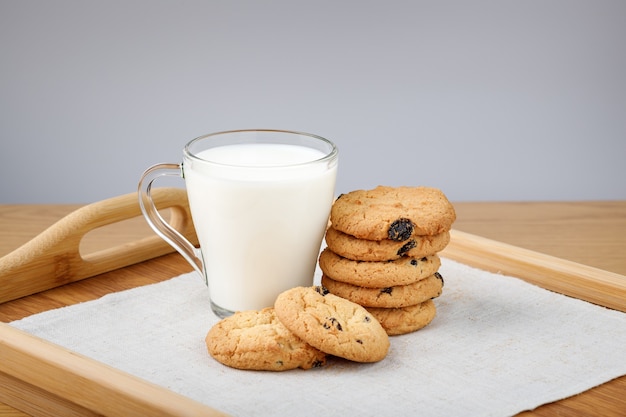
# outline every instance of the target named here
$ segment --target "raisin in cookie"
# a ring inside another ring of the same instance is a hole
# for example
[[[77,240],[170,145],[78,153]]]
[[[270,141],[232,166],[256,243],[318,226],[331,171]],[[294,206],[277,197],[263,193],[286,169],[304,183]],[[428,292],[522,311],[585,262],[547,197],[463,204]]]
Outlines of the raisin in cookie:
[[[323,273],[334,280],[348,283],[359,286],[371,288],[381,288],[385,287],[410,284],[425,278],[435,273],[442,264],[437,254],[421,258],[403,257],[396,260],[377,262],[355,261],[340,256],[326,247],[319,256],[319,266]]]
[[[413,306],[398,308],[372,308],[368,307],[367,309],[381,324],[389,336],[400,335],[416,331],[428,325],[434,318],[436,314],[436,308],[433,300],[428,300],[424,302]]]
[[[378,240],[380,241],[361,239],[357,238],[330,227],[327,230],[325,238],[327,244],[330,249],[337,254],[348,259],[364,261],[379,261],[394,260],[403,256],[416,257],[422,257],[432,255],[443,250],[448,244],[450,240],[450,232],[446,231],[438,234],[432,235],[413,236],[405,241],[397,241],[389,239]]]
[[[333,227],[338,230],[361,239],[374,240],[390,239],[396,241],[405,241],[415,235],[435,235],[450,230],[452,224],[456,218],[455,210],[444,194],[439,189],[428,187],[394,187],[380,186],[371,190],[358,190],[345,194],[340,195],[331,208],[330,221]]]
[[[387,354],[390,344],[387,333],[375,319],[362,306],[329,293],[327,289],[321,286],[314,287],[298,287],[285,291],[278,296],[275,305],[276,314],[285,326],[303,340],[318,349],[329,354],[358,362],[374,362],[382,360]]]
[[[205,339],[209,354],[221,363],[234,368],[252,370],[282,371],[297,368],[308,369],[321,366],[326,362],[326,354],[311,346],[299,338],[285,327],[277,317],[273,308],[266,308],[259,311],[247,311],[239,312],[218,322],[209,331]]]
[[[340,297],[344,298],[366,307],[399,308],[418,304],[441,295],[443,286],[443,280],[437,271],[435,274],[411,284],[399,286],[393,286],[381,288],[372,288],[362,287],[334,280],[325,275],[322,276],[321,284],[325,287],[332,293]]]

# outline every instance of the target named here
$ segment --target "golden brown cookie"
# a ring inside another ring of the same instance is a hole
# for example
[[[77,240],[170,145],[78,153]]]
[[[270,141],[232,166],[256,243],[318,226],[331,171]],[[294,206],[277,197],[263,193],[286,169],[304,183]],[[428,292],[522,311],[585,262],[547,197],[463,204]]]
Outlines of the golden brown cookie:
[[[319,256],[319,267],[325,275],[337,281],[346,282],[358,286],[376,288],[410,284],[425,278],[435,273],[442,264],[437,254],[421,258],[403,257],[396,260],[376,262],[356,261],[339,256],[328,248],[325,248]]]
[[[387,354],[390,344],[387,333],[381,326],[362,306],[329,293],[327,289],[321,286],[313,287],[298,287],[285,291],[278,296],[275,305],[276,315],[287,328],[303,340],[321,351],[332,355],[359,362],[374,362],[382,360]]]
[[[416,331],[425,327],[433,320],[436,314],[436,308],[433,300],[428,300],[424,302],[413,306],[398,308],[372,308],[368,307],[367,309],[381,324],[386,331],[388,335],[392,336],[404,334]]]
[[[385,239],[377,241],[373,240],[360,239],[342,232],[331,227],[327,229],[325,238],[327,245],[332,251],[341,256],[349,259],[363,261],[379,261],[394,260],[403,256],[416,257],[420,258],[426,256],[432,255],[444,249],[448,244],[450,240],[450,233],[447,231],[433,235],[415,235],[405,241],[396,241],[389,239]]]
[[[456,218],[455,210],[442,191],[431,187],[394,187],[380,186],[371,190],[357,190],[339,196],[332,206],[330,220],[333,228],[360,239],[375,240],[389,239],[396,241],[405,241],[415,235],[434,235],[450,230],[452,224]]]
[[[248,311],[238,312],[220,321],[210,329],[205,339],[209,354],[221,363],[234,368],[252,370],[282,371],[297,368],[308,369],[324,365],[326,360],[326,354],[311,346],[299,338],[285,327],[277,317],[273,308],[266,308],[259,311]]]
[[[334,280],[325,275],[322,276],[321,284],[325,287],[332,293],[338,296],[349,300],[366,307],[399,308],[418,304],[441,295],[443,286],[443,280],[437,271],[435,274],[411,284],[399,286],[393,286],[381,288],[370,288],[357,286],[339,281]]]

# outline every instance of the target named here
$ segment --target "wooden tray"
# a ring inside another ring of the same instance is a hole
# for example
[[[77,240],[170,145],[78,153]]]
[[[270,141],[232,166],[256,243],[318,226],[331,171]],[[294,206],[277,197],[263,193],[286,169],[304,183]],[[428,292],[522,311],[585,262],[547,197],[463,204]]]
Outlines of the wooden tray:
[[[107,415],[142,416],[217,416],[223,413],[168,390],[16,329],[4,323],[0,324],[0,401],[37,416]],[[124,266],[173,251],[154,239],[133,243],[86,260],[81,258],[77,249],[78,242],[85,233],[101,224],[135,216],[139,213],[135,195],[128,195],[87,206],[63,219],[28,244],[0,260],[0,293],[8,300],[34,292]],[[550,290],[626,312],[626,277],[620,275],[461,232],[453,229],[451,242],[441,255],[474,267],[517,277]],[[165,191],[158,199],[162,207],[176,207],[174,222],[187,237],[194,238],[185,195],[178,191]],[[55,265],[58,259],[71,259],[65,265],[75,265],[64,271],[64,282],[60,282]],[[48,260],[33,263],[32,251]],[[22,285],[33,281],[32,277],[44,277],[36,286]]]

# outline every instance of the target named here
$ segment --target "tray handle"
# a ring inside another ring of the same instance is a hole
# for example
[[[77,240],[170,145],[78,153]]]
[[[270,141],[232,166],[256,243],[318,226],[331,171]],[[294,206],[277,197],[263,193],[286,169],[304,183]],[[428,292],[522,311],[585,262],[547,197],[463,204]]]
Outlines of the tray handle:
[[[35,293],[147,260],[173,252],[173,248],[158,236],[154,235],[82,256],[80,252],[80,242],[87,233],[98,228],[142,215],[139,205],[137,193],[131,193],[87,205],[78,209],[64,217],[27,243],[0,259],[0,303]],[[197,241],[190,214],[185,189],[167,187],[152,189],[152,195],[159,210],[170,208],[169,223],[196,245]]]

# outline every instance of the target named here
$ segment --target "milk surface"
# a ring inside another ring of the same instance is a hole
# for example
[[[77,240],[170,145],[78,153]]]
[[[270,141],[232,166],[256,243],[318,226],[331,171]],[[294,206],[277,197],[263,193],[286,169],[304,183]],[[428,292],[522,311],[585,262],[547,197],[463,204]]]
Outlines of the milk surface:
[[[202,151],[195,156],[208,161],[226,165],[248,166],[255,167],[266,167],[291,165],[304,163],[323,158],[325,154],[319,150],[302,146],[281,144],[233,144],[235,145],[221,146]]]
[[[331,166],[327,163],[301,164],[323,158],[324,154],[317,150],[299,146],[267,144],[246,144],[219,147],[200,152],[197,157],[218,163],[208,164],[193,160],[184,160],[184,172],[192,215],[202,251],[211,300],[216,306],[233,311],[271,307],[279,293],[295,286],[311,286],[321,244],[333,199],[336,174],[336,163]]]

